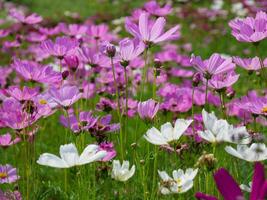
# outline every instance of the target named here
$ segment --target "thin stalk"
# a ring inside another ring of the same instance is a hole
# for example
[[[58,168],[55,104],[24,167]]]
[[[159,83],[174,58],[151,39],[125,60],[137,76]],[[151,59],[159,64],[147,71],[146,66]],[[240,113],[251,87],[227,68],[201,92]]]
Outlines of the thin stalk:
[[[116,78],[115,72],[115,68],[114,64],[113,59],[114,58],[110,57],[111,61],[112,70],[114,82],[114,84],[116,92],[117,108],[117,112],[120,123],[120,142],[121,158],[123,161],[124,157],[124,150],[123,139],[122,126],[121,128],[122,124],[122,120],[120,112],[120,103],[119,94]]]
[[[222,91],[219,92],[220,96],[221,106],[221,111],[224,118],[225,120],[226,118],[226,112],[225,107],[224,96],[224,92]]]
[[[151,199],[153,199],[153,196],[156,189],[156,183],[157,173],[158,157],[158,148],[155,144],[155,156],[154,160],[153,173],[152,186]]]
[[[205,105],[207,108],[208,102],[208,85],[209,79],[206,79],[206,83],[205,94]]]
[[[153,95],[152,93],[154,101],[156,98],[156,87],[157,89],[156,80],[156,76],[157,78],[156,74],[156,70],[154,66],[153,71]]]
[[[193,87],[192,90],[192,102],[191,115],[192,121],[193,119],[192,125],[193,131],[193,135],[195,133],[194,122],[194,97],[195,87]]]
[[[127,72],[126,67],[124,67],[124,71],[125,85],[125,95],[126,101],[125,116],[125,144],[127,141],[127,132],[126,128],[127,130],[128,116],[128,83]]]
[[[141,88],[141,92],[140,99],[141,101],[144,93],[145,85],[147,79],[148,65],[148,52],[149,48],[146,48],[144,52],[144,55],[145,65],[142,71],[142,77]]]

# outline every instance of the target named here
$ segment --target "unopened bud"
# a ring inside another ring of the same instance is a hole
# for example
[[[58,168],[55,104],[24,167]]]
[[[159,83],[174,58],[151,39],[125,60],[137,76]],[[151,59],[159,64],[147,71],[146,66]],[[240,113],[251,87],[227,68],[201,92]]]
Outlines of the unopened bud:
[[[192,78],[192,81],[193,87],[197,87],[199,85],[201,78],[201,74],[198,72],[194,74]]]

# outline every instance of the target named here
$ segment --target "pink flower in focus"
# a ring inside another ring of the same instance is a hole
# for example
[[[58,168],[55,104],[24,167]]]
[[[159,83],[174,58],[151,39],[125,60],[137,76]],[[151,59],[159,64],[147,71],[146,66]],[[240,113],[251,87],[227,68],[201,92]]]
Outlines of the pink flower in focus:
[[[163,33],[166,22],[165,18],[161,17],[158,18],[154,23],[150,24],[149,19],[149,14],[145,12],[141,14],[139,18],[139,22],[138,26],[132,22],[128,19],[127,18],[125,26],[127,31],[137,38],[142,41],[146,44],[157,43],[169,40],[177,39],[180,35],[179,31],[180,27],[181,26],[177,25],[169,30],[167,32]]]

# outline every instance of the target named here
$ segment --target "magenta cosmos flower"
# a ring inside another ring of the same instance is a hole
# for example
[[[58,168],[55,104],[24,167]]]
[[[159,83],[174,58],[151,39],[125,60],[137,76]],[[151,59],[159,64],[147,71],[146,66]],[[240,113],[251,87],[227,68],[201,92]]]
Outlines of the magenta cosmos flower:
[[[232,86],[239,78],[239,74],[237,74],[233,71],[230,72],[221,74],[220,74],[212,76],[212,77],[209,82],[209,87],[214,88],[212,89],[218,90]]]
[[[233,59],[234,63],[235,63],[239,66],[249,71],[253,71],[260,70],[261,68],[260,59],[257,57],[251,58],[247,58],[233,57]]]
[[[243,42],[258,42],[266,38],[267,36],[267,14],[262,11],[257,12],[257,13],[255,18],[251,17],[246,17],[248,18],[242,19],[238,18],[230,21],[229,25],[232,29],[232,34],[238,41]]]
[[[11,165],[7,164],[5,165],[0,165],[0,184],[7,183],[11,183],[16,182],[19,178],[19,176],[17,174],[16,168],[13,168]]]
[[[19,191],[16,190],[12,192],[13,191],[8,191],[2,192],[4,191],[0,190],[0,199],[3,200],[22,200],[22,197]]]
[[[79,90],[78,87],[74,86],[66,85],[64,85],[58,89],[56,88],[52,88],[49,90],[49,94],[51,95],[52,100],[62,107],[67,108],[69,107],[81,98],[82,95]]]
[[[125,24],[127,31],[140,40],[149,45],[150,44],[162,42],[168,40],[177,39],[180,35],[179,31],[180,27],[181,26],[177,25],[169,30],[167,32],[163,33],[166,22],[165,18],[161,17],[160,17],[154,22],[150,23],[149,18],[149,14],[145,12],[144,12],[140,15],[139,19],[139,23],[138,26],[132,22],[128,19],[126,20],[126,24]]]
[[[129,62],[137,57],[144,51],[145,47],[145,46],[142,42],[130,40],[129,38],[125,38],[119,42],[119,55],[121,62],[121,63],[124,67],[125,65],[128,66]]]
[[[101,160],[104,162],[105,162],[109,161],[114,158],[117,154],[115,148],[114,150],[114,146],[112,142],[102,142],[102,144],[101,142],[99,146],[100,150],[99,148],[100,151],[103,150],[107,152],[106,156]]]
[[[21,102],[27,101],[28,100],[32,100],[33,98],[39,94],[39,89],[38,87],[34,88],[32,88],[25,86],[22,89],[18,86],[10,86],[9,88],[5,90],[6,94]]]
[[[48,55],[54,56],[60,59],[63,59],[65,55],[66,55],[75,51],[76,47],[77,49],[79,45],[79,43],[76,39],[67,37],[65,36],[61,36],[63,37],[57,37],[54,43],[51,39],[45,41],[41,43],[40,47],[44,52],[50,54]]]
[[[0,135],[0,146],[4,148],[6,148],[15,144],[21,141],[21,139],[17,137],[13,140],[12,141],[12,137],[10,133],[7,133],[3,135]]]
[[[70,113],[69,116],[69,118],[62,115],[60,116],[60,120],[61,124],[62,124],[66,127],[71,129],[74,133],[79,133],[83,131],[87,131],[92,127],[94,126],[98,119],[93,116],[91,112],[87,112],[83,111],[84,112],[80,112],[78,120],[74,113]]]
[[[214,177],[216,184],[219,191],[223,197],[224,200],[244,200],[245,198],[240,188],[240,187],[233,178],[228,172],[228,171],[223,168],[220,169],[215,172]],[[262,200],[266,199],[267,195],[267,181],[265,178],[264,170],[265,171],[264,167],[265,166],[260,163],[255,163],[252,184],[252,189],[249,200]],[[199,193],[196,193],[195,197],[200,200],[218,200],[218,198],[198,192]]]
[[[28,16],[26,16],[21,12],[15,9],[11,9],[9,12],[9,15],[13,18],[17,20],[22,23],[32,25],[32,24],[36,24],[42,21],[42,17],[38,15],[35,13],[32,14]]]
[[[18,74],[22,76],[25,80],[30,81],[34,81],[42,83],[53,84],[57,84],[61,83],[62,79],[61,73],[53,71],[52,67],[48,66],[42,66],[36,62],[24,60],[15,59],[12,65],[12,66]]]
[[[154,118],[157,113],[159,109],[159,103],[158,103],[152,99],[150,99],[148,100],[143,102],[139,102],[138,104],[138,108],[137,108],[139,116],[141,117],[139,118],[146,119],[150,119],[150,120]]]
[[[146,11],[153,15],[161,17],[162,16],[164,16],[169,14],[172,12],[172,8],[171,5],[167,4],[166,4],[162,7],[160,7],[160,6],[157,2],[152,0],[153,1],[148,1],[150,2],[145,3],[144,7]]]
[[[235,68],[235,64],[232,62],[232,58],[225,58],[227,59],[222,58],[219,54],[215,53],[207,60],[202,60],[200,56],[194,56],[193,54],[190,61],[191,63],[197,71],[201,72],[205,77],[205,78],[210,79],[212,75],[215,75],[231,71],[232,70]]]

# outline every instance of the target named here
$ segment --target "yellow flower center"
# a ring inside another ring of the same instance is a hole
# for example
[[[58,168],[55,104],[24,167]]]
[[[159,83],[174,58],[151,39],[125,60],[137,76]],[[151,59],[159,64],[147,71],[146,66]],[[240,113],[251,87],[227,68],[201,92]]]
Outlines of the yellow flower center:
[[[266,106],[262,108],[262,113],[267,113],[267,106]]]
[[[7,177],[7,173],[5,172],[0,172],[0,179],[3,179]]]
[[[180,179],[182,178],[178,178],[176,181],[178,185],[181,185],[182,180]]]
[[[41,105],[46,105],[47,103],[48,102],[44,99],[40,99],[39,102]]]

